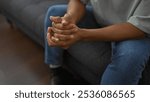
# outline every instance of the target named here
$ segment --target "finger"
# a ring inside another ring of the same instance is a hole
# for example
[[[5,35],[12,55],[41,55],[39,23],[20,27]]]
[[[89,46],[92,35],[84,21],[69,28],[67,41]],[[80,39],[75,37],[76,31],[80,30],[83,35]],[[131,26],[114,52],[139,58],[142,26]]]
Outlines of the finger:
[[[77,30],[77,28],[75,28],[67,30],[63,30],[52,27],[53,32],[57,33],[55,34],[60,34],[69,35],[75,33]]]
[[[59,40],[57,41],[56,39],[58,39],[58,38],[54,37],[52,35],[51,40],[49,40],[50,46],[58,46],[63,48],[67,48],[66,44],[67,45],[67,43],[64,41]],[[55,41],[56,40],[56,41]]]
[[[56,40],[53,40],[54,35],[53,37],[52,32],[53,32],[50,26],[48,29],[47,38],[48,44],[51,46],[56,46],[57,44],[56,45]]]
[[[60,41],[56,44],[59,46],[63,48],[68,48],[67,43],[66,41]]]
[[[61,40],[60,39],[54,36],[51,37],[51,38],[53,42],[57,43]]]
[[[64,19],[62,21],[62,25],[65,26],[67,26],[69,23],[70,22]]]
[[[66,41],[74,39],[74,35],[65,35],[59,34],[55,34],[55,37],[59,39],[61,41]]]
[[[48,27],[47,32],[47,33],[51,33],[52,31],[52,27]]]
[[[50,20],[53,22],[57,23],[61,23],[62,22],[62,18],[58,16],[50,16]]]
[[[51,40],[51,36],[52,37],[50,33],[47,33],[47,41],[49,46],[55,46],[56,44]]]
[[[62,20],[62,24],[65,26],[69,24],[70,22],[71,24],[71,18],[69,14],[67,13],[63,16],[65,17],[61,17],[64,18]]]
[[[47,32],[48,33],[50,33],[53,37],[54,33],[52,29],[52,27],[48,27]]]
[[[66,41],[70,39],[68,36],[59,34],[55,34],[56,39],[57,38],[61,41]]]
[[[67,30],[72,29],[76,27],[76,25],[72,24],[66,25],[68,26],[64,26],[62,23],[58,23],[52,22],[52,26],[58,29],[65,30]]]

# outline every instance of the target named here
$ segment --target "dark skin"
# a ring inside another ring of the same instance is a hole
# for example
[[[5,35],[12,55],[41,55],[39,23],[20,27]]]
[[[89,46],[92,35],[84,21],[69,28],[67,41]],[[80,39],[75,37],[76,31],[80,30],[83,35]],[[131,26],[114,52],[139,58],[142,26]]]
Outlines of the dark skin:
[[[76,24],[83,16],[85,12],[85,5],[84,5],[79,1],[81,0],[70,0],[69,5],[68,3],[68,8],[67,13],[63,16],[65,17],[52,17],[49,19],[53,22],[53,26],[48,28],[47,38],[49,46],[59,46],[65,49],[66,49],[75,43],[81,40],[100,41],[120,41],[132,39],[141,39],[145,37],[145,33],[144,32],[133,25],[127,22],[112,25],[107,27],[96,29],[83,29],[76,26]],[[54,35],[51,34],[54,32]],[[78,12],[79,11],[81,12]]]

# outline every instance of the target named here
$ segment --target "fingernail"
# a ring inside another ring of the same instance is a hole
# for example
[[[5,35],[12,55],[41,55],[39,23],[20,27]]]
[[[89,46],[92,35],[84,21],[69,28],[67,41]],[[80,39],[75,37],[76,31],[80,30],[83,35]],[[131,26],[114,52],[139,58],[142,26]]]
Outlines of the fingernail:
[[[47,33],[47,35],[50,35],[50,33]]]
[[[50,27],[48,27],[48,30],[50,30]]]
[[[53,16],[50,16],[50,20],[52,20]]]

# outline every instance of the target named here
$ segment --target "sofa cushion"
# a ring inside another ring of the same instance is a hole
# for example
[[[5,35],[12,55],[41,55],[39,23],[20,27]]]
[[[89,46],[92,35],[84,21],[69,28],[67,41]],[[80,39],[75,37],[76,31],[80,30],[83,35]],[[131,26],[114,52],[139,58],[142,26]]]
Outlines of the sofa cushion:
[[[1,0],[0,2],[1,10],[7,17],[19,25],[18,27],[19,27],[24,31],[31,37],[35,39],[33,40],[41,39],[37,42],[41,44],[41,41],[44,45],[44,29],[43,31],[45,12],[46,14],[47,9],[52,5],[57,4],[63,4],[69,1],[63,0]],[[34,33],[35,34],[30,34],[30,33]]]
[[[83,78],[89,82],[93,84],[98,84],[100,83],[100,79],[103,72],[110,61],[111,53],[111,43],[109,42],[104,43],[98,42],[80,42],[73,45],[73,46],[68,49],[69,57],[65,57],[67,61],[66,61],[69,66],[70,69],[74,71]]]

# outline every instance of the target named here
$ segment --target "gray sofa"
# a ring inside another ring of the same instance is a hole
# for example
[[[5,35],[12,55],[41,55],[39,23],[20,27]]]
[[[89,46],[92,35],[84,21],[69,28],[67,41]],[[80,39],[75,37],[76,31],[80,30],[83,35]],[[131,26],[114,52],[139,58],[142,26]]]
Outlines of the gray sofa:
[[[17,27],[23,31],[31,38],[39,44],[44,47],[44,19],[47,9],[52,5],[59,4],[63,4],[67,3],[68,0],[0,0],[0,13],[2,13],[6,17],[10,24],[12,21]],[[99,84],[101,75],[105,69],[103,68],[101,69],[100,66],[101,60],[105,60],[106,63],[102,63],[101,66],[101,67],[105,67],[109,62],[109,59],[106,59],[105,56],[109,56],[110,54],[110,52],[103,51],[103,56],[101,56],[99,55],[99,51],[102,49],[98,47],[100,43],[96,42],[90,42],[82,43],[84,42],[80,42],[76,44],[67,51],[66,52],[65,56],[64,56],[66,64],[70,72],[71,71],[75,76],[79,76],[77,77],[82,78],[87,81],[91,84]],[[150,67],[146,67],[146,68],[143,73],[143,76],[139,84],[150,84]],[[94,52],[95,52],[92,57],[89,57],[88,54],[94,50]],[[86,57],[90,60],[85,61]],[[110,50],[110,47],[108,47],[107,51],[108,50]],[[110,46],[111,45],[105,44],[108,46]],[[88,52],[88,53],[85,52],[89,51]],[[149,65],[150,64],[146,65],[149,66]],[[81,55],[82,53],[82,57]]]

